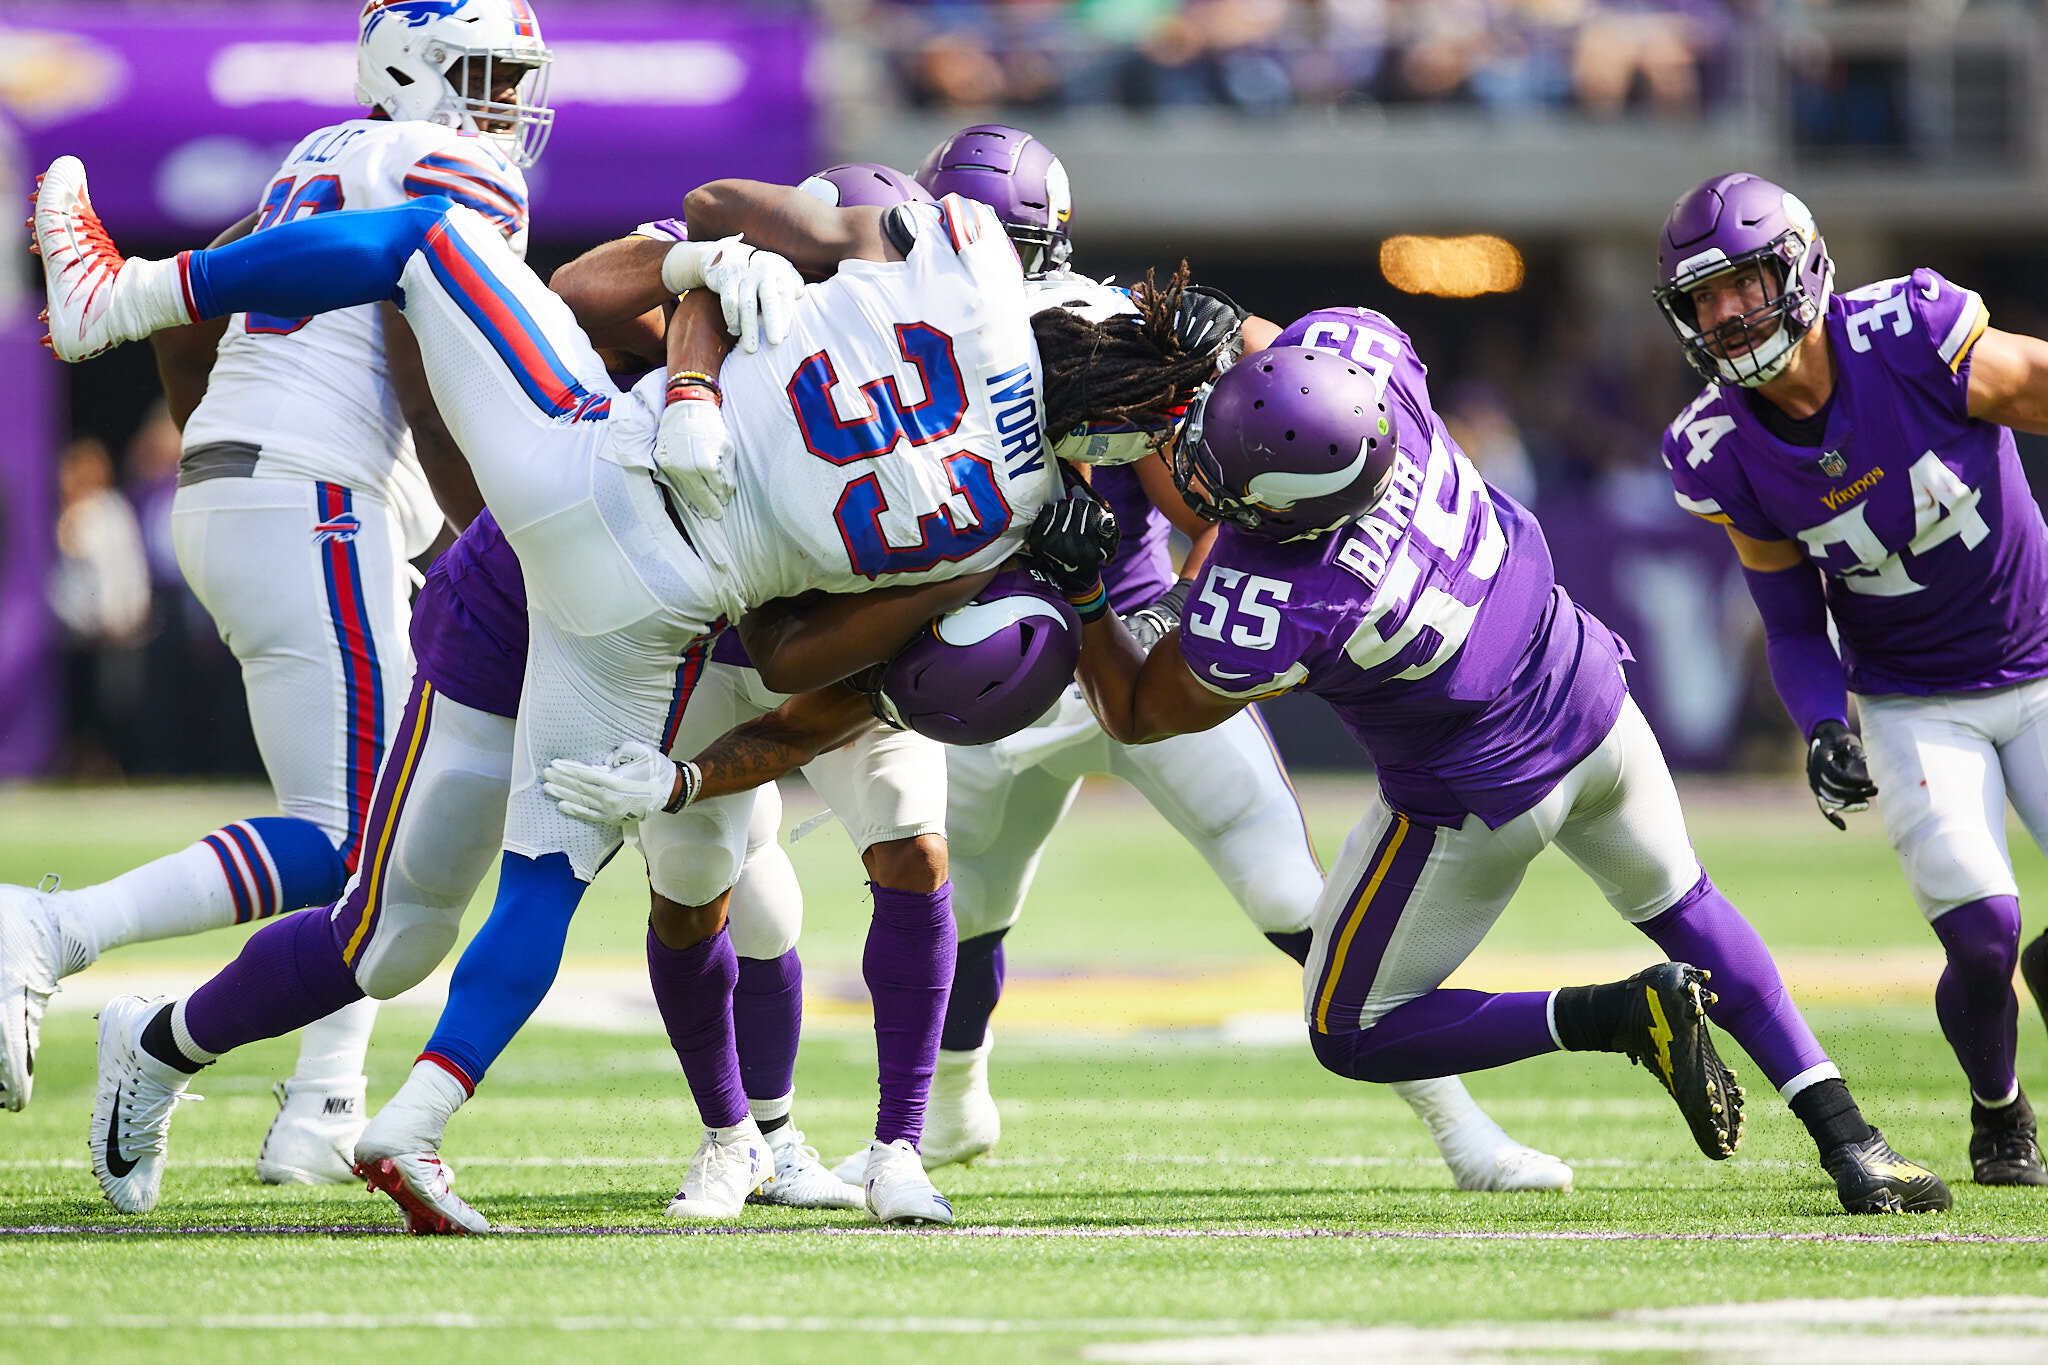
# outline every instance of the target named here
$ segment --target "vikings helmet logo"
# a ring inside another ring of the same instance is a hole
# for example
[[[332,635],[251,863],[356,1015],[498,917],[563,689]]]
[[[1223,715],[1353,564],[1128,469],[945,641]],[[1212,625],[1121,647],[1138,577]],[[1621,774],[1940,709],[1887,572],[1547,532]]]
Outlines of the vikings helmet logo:
[[[1819,464],[1823,472],[1830,478],[1841,478],[1847,470],[1847,460],[1840,450],[1828,450],[1820,457]]]

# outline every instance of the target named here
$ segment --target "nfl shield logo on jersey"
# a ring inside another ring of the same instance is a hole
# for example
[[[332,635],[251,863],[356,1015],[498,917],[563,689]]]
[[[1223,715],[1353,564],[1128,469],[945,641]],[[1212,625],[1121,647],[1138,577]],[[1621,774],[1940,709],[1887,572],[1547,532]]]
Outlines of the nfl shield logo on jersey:
[[[344,512],[315,524],[312,533],[315,544],[352,541],[360,531],[362,523],[357,515],[352,512]]]
[[[1819,463],[1823,472],[1831,478],[1840,478],[1847,470],[1847,460],[1840,450],[1828,450],[1820,458]]]

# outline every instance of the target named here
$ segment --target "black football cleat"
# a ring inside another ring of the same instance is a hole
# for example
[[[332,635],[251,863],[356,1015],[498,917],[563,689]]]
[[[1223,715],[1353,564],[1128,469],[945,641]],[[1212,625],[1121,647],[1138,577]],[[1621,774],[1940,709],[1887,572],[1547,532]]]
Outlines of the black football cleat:
[[[2048,933],[2043,933],[2023,949],[2019,959],[2020,974],[2043,1016],[2044,1023],[2048,1023]]]
[[[2012,1104],[1993,1110],[1972,1102],[1973,1133],[1968,1147],[1976,1184],[1990,1186],[2048,1186],[2048,1169],[2039,1150],[2035,1116],[2023,1093]]]
[[[1838,1196],[1847,1214],[1917,1213],[1944,1211],[1952,1208],[1953,1198],[1945,1183],[1930,1170],[1897,1154],[1873,1125],[1868,1139],[1839,1146],[1822,1156],[1822,1166],[1836,1181]]]
[[[1639,973],[1624,982],[1630,1003],[1622,1026],[1608,1039],[1608,1050],[1622,1052],[1651,1072],[1675,1100],[1700,1150],[1710,1159],[1727,1160],[1740,1143],[1743,1093],[1732,1072],[1720,1061],[1708,1031],[1705,1006],[1714,998],[1702,989],[1709,974],[1688,965],[1666,962]]]

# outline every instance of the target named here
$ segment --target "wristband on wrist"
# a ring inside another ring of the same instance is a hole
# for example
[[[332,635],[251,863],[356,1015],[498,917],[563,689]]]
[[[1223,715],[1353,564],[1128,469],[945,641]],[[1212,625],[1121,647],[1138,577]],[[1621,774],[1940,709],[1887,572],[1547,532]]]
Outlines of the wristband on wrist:
[[[1081,621],[1085,625],[1100,619],[1109,612],[1109,603],[1104,587],[1099,578],[1088,591],[1079,595],[1069,594],[1068,601],[1075,609]]]
[[[681,371],[669,376],[665,386],[665,402],[672,403],[682,398],[684,389],[697,388],[708,390],[712,400],[722,406],[722,388],[715,377],[700,371]]]
[[[678,772],[675,793],[663,808],[665,812],[674,813],[691,804],[703,786],[702,771],[694,761],[682,760],[677,763]]]

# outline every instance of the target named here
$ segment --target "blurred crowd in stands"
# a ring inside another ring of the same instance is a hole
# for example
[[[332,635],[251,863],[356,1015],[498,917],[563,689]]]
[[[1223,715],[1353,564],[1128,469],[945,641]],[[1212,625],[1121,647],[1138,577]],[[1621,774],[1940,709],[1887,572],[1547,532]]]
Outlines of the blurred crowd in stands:
[[[1713,104],[1734,82],[1733,59],[1752,0],[866,0],[863,29],[892,59],[909,102],[924,107],[1045,109],[1095,104],[1148,108],[1210,105],[1256,112],[1295,106],[1466,104],[1506,115],[1565,108],[1601,118],[1638,108],[1667,117],[1687,117]]]
[[[116,461],[106,445],[92,436],[75,439],[61,452],[56,560],[48,585],[48,600],[63,629],[67,728],[57,771],[76,777],[161,774],[260,773],[236,662],[179,571],[172,544],[171,511],[180,454],[180,435],[160,402]]]

